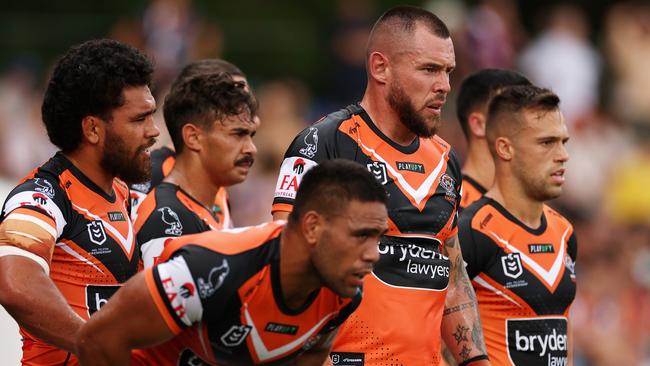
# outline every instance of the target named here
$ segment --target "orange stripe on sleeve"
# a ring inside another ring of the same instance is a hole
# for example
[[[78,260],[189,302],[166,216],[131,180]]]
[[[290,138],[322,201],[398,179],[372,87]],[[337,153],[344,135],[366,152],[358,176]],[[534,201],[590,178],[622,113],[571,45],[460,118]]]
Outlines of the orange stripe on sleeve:
[[[164,320],[171,332],[175,335],[177,335],[183,331],[177,324],[170,314],[168,309],[161,295],[155,280],[153,273],[153,268],[146,269],[144,274],[147,287],[152,298],[160,314]]]
[[[284,203],[276,203],[272,205],[272,213],[279,212],[291,212],[293,208],[293,205]]]

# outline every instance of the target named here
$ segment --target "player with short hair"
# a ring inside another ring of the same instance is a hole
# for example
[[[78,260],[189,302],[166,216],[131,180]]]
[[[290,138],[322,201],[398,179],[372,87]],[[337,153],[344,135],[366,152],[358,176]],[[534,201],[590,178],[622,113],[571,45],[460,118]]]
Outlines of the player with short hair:
[[[387,230],[386,191],[365,168],[344,160],[334,160],[322,164],[305,175],[296,198],[296,209],[286,224],[278,222],[247,228],[207,232],[172,240],[161,256],[163,262],[135,277],[98,313],[81,330],[77,342],[82,365],[123,365],[129,362],[129,349],[156,343],[172,337],[191,327],[191,335],[185,335],[185,342],[198,355],[211,364],[228,365],[246,365],[262,363],[312,365],[322,365],[330,346],[332,334],[357,306],[361,300],[362,280],[379,258],[377,243],[382,234]]]
[[[500,69],[484,69],[466,77],[461,84],[457,99],[457,117],[466,139],[468,148],[467,157],[463,166],[463,176],[461,208],[465,208],[478,199],[491,187],[494,180],[494,163],[488,148],[485,136],[488,105],[491,97],[504,87],[516,85],[531,85],[530,81],[522,75],[512,70]]]
[[[380,243],[381,259],[364,282],[365,300],[343,325],[333,345],[332,362],[347,359],[354,365],[383,365],[388,364],[439,365],[441,332],[460,364],[473,366],[488,364],[475,296],[464,268],[457,237],[457,212],[460,199],[461,176],[459,163],[450,145],[436,135],[442,107],[450,90],[449,75],[456,65],[453,45],[447,26],[435,15],[423,9],[407,6],[399,6],[389,10],[375,23],[368,42],[367,57],[368,85],[362,101],[327,116],[298,135],[287,150],[278,179],[273,207],[274,219],[286,217],[293,208],[296,190],[305,171],[329,159],[342,158],[354,161],[372,172],[389,194],[389,230]]]
[[[566,124],[559,108],[559,99],[552,91],[528,85],[506,87],[490,102],[486,127],[486,139],[495,165],[495,183],[483,197],[463,211],[459,223],[460,241],[468,272],[477,294],[488,353],[493,363],[500,365],[569,365],[568,312],[576,293],[575,265],[577,250],[577,243],[573,227],[567,219],[544,203],[561,195],[564,180],[565,164],[569,157],[565,145],[569,137]]]
[[[124,282],[137,272],[139,256],[129,212],[129,191],[126,183],[136,183],[150,179],[150,158],[148,150],[154,143],[159,133],[152,119],[157,106],[149,88],[153,68],[147,57],[136,49],[112,40],[93,40],[73,47],[57,62],[47,87],[42,107],[43,120],[51,142],[61,149],[58,153],[24,179],[7,197],[0,215],[0,303],[19,324],[23,338],[23,365],[75,364],[73,340],[85,319],[98,310]]]

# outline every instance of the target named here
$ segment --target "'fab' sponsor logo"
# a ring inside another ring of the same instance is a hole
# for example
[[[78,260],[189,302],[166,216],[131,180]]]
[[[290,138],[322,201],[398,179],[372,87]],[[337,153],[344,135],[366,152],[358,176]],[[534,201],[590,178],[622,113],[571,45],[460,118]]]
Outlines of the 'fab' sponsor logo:
[[[530,319],[512,319],[506,320],[508,350],[508,354],[512,362],[517,365],[546,366],[563,366],[568,364],[567,352],[568,348],[567,321],[565,318],[534,318]]]
[[[285,159],[282,164],[275,191],[275,198],[285,198],[294,199],[303,175],[311,168],[317,165],[317,163],[309,159],[297,157],[291,157]]]

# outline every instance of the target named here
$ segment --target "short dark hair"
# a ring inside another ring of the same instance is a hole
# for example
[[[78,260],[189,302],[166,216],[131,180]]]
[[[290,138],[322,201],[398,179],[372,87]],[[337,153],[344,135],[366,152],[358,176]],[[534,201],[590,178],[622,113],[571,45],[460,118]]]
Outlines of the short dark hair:
[[[179,83],[184,80],[200,74],[209,74],[225,72],[233,76],[240,76],[246,79],[246,75],[235,65],[225,60],[213,58],[214,59],[201,59],[188,64],[182,69],[172,85],[172,89]]]
[[[491,142],[495,141],[498,135],[507,130],[513,130],[520,127],[521,119],[521,113],[525,111],[537,111],[544,113],[559,109],[560,98],[550,90],[532,85],[519,85],[505,88],[495,95],[489,103],[486,127],[486,133],[487,139]],[[494,148],[492,143],[489,144],[491,150]]]
[[[256,114],[257,104],[253,96],[246,91],[244,82],[234,81],[229,73],[222,72],[214,74],[199,74],[178,82],[165,99],[163,111],[166,125],[177,153],[182,153],[184,145],[182,134],[182,129],[185,124],[191,123],[209,129],[215,120],[222,120],[230,116],[236,116],[246,112],[251,118]]]
[[[74,151],[82,141],[81,120],[87,116],[96,116],[107,121],[112,120],[112,111],[124,104],[123,90],[128,87],[150,86],[153,69],[151,62],[141,51],[117,41],[108,39],[90,40],[71,48],[67,52],[57,63],[47,86],[42,106],[42,116],[50,141],[64,152]]]
[[[450,37],[450,33],[445,23],[439,17],[427,10],[418,7],[402,5],[394,7],[388,10],[376,21],[371,32],[370,38],[372,39],[377,30],[381,29],[385,26],[389,26],[392,32],[400,32],[408,34],[412,34],[415,30],[418,24],[424,25],[431,33],[441,38],[446,39]]]
[[[313,210],[327,217],[340,213],[350,201],[355,200],[363,202],[379,202],[387,204],[387,192],[374,176],[363,166],[353,161],[342,159],[325,160],[307,172],[302,179],[298,189],[292,212],[289,216],[289,222],[297,223],[304,213]]]
[[[505,87],[517,85],[531,85],[531,83],[526,77],[519,73],[511,70],[501,69],[484,69],[466,77],[461,83],[457,99],[457,116],[461,127],[466,137],[469,138],[469,134],[468,119],[473,110],[478,107],[487,106],[490,99],[496,92]]]

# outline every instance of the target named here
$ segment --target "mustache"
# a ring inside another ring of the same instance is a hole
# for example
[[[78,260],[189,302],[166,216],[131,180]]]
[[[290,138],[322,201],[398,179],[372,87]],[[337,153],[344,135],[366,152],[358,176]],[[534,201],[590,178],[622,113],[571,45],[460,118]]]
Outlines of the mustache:
[[[138,154],[144,151],[154,145],[157,141],[155,138],[151,138],[147,143],[139,147],[137,151]]]
[[[241,158],[235,161],[235,165],[237,166],[242,165],[248,165],[252,166],[255,160],[253,156],[249,154],[245,155]]]

